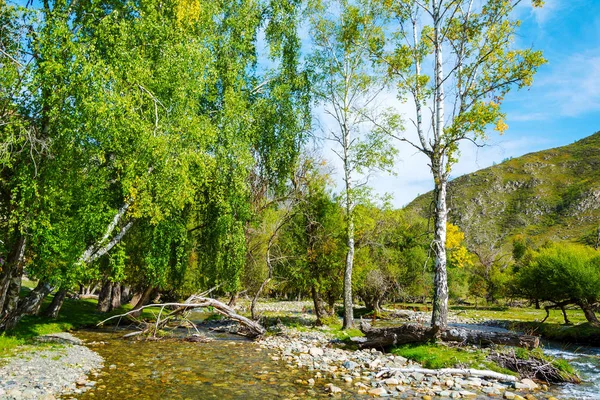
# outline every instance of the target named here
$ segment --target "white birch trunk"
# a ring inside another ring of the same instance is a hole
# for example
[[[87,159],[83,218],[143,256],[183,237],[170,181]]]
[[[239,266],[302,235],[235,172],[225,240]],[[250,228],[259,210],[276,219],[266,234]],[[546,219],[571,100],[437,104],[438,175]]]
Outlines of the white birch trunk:
[[[115,237],[107,243],[107,241],[130,206],[132,202],[128,200],[117,212],[108,226],[102,238],[97,242],[87,248],[77,260],[77,264],[88,264],[94,261],[100,257],[106,254],[117,244],[118,244],[123,237],[133,224],[132,220],[125,225]]]
[[[445,153],[441,147],[443,141],[445,116],[444,111],[443,62],[443,52],[440,28],[441,22],[441,2],[436,1],[433,8],[435,59],[435,123],[434,132],[436,145],[432,150],[432,167],[435,185],[435,219],[434,248],[436,253],[434,287],[434,296],[432,318],[432,327],[436,335],[447,328],[448,312],[448,294],[447,271],[446,240],[447,206],[446,202],[447,192],[447,177]]]

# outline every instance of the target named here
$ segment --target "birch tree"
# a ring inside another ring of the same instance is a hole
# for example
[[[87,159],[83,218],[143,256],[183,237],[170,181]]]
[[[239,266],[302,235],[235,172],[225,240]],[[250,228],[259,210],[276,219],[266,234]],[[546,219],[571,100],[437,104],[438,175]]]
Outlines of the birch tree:
[[[374,169],[386,169],[392,165],[395,152],[383,130],[373,124],[370,120],[376,120],[382,127],[387,125],[386,121],[381,121],[373,114],[377,98],[385,86],[369,61],[369,47],[371,42],[377,38],[377,33],[368,18],[359,13],[359,8],[347,0],[318,3],[311,13],[311,28],[314,50],[312,57],[316,74],[314,93],[318,101],[323,105],[325,114],[335,122],[327,134],[327,139],[334,143],[334,152],[343,164],[344,200],[346,223],[347,249],[344,278],[344,316],[343,329],[354,327],[353,314],[352,276],[355,248],[354,209],[358,194],[366,185],[369,172]]]
[[[407,0],[389,1],[379,1],[386,24],[390,29],[389,37],[375,54],[398,85],[400,96],[409,99],[414,105],[416,117],[413,121],[415,135],[395,136],[426,156],[434,181],[434,238],[432,246],[435,252],[435,288],[432,319],[432,326],[436,334],[447,328],[448,308],[448,290],[446,264],[446,229],[449,210],[447,206],[447,184],[453,167],[459,159],[459,143],[467,141],[481,145],[490,127],[501,133],[507,129],[500,106],[506,95],[511,89],[530,86],[537,70],[545,61],[540,51],[515,48],[515,38],[520,22],[514,18],[515,9],[521,0]],[[533,6],[542,6],[542,0],[533,0]]]

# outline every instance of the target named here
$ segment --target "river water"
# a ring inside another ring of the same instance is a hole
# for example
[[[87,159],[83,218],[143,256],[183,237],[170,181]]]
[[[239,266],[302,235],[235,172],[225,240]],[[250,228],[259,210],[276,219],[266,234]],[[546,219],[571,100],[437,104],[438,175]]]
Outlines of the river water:
[[[553,343],[544,343],[544,352],[550,355],[563,358],[567,360],[579,371],[584,382],[581,384],[569,384],[556,388],[556,397],[563,399],[579,399],[584,400],[600,399],[600,348],[596,347],[579,346],[569,346]]]
[[[76,334],[88,343],[91,348],[105,358],[105,366],[94,388],[77,398],[82,400],[101,399],[137,400],[180,399],[308,399],[327,398],[328,394],[323,389],[328,380],[319,380],[314,388],[296,381],[305,380],[311,377],[307,371],[291,369],[268,353],[251,342],[232,335],[222,334],[213,334],[214,341],[206,343],[192,343],[175,340],[143,341],[122,339],[123,331],[98,330],[94,331],[81,331]],[[600,399],[600,348],[584,347],[568,347],[546,342],[543,350],[548,354],[567,359],[578,369],[585,382],[578,385],[570,384],[554,387],[551,392],[556,398],[585,400]],[[338,384],[344,390],[341,399],[359,399],[368,398],[348,391],[346,386]]]
[[[90,378],[97,381],[95,387],[77,398],[81,400],[100,399],[138,400],[187,399],[307,399],[328,398],[323,388],[326,381],[321,379],[314,388],[296,381],[310,378],[307,371],[286,368],[285,364],[272,359],[268,352],[260,348],[250,341],[223,334],[213,335],[215,340],[207,343],[192,343],[175,340],[143,341],[122,339],[123,332],[99,331],[80,331],[76,334],[105,359],[105,367],[99,378]],[[364,398],[345,392],[343,398]]]

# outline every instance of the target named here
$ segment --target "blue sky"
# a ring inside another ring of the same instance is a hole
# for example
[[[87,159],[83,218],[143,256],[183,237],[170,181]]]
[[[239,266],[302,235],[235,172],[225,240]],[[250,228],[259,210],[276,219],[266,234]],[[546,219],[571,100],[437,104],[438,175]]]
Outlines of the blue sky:
[[[507,114],[508,131],[501,136],[496,133],[491,133],[486,147],[481,149],[466,144],[461,147],[462,157],[452,172],[455,177],[498,163],[505,159],[548,148],[566,145],[600,130],[600,0],[547,0],[543,9],[533,9],[529,1],[525,0],[516,11],[522,22],[516,45],[520,47],[532,47],[543,51],[548,63],[541,67],[532,86],[526,89],[509,93],[505,100],[503,109]],[[395,206],[402,206],[408,203],[415,197],[432,189],[432,180],[424,157],[403,146],[398,146],[400,153],[395,176],[378,175],[370,180],[371,187],[379,194],[389,193],[393,195]],[[338,181],[341,181],[341,172],[338,167]],[[326,150],[325,157],[330,159],[331,154]]]

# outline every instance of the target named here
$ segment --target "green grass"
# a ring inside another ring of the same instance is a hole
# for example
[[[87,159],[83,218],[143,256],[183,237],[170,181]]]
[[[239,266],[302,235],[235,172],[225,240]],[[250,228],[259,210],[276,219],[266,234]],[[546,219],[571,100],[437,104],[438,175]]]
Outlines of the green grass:
[[[74,330],[85,327],[92,327],[113,315],[121,314],[131,310],[131,306],[125,305],[109,313],[100,313],[96,311],[97,300],[91,299],[82,299],[78,300],[66,298],[57,319],[53,319],[40,316],[25,316],[14,329],[0,335],[0,354],[5,355],[11,355],[18,351],[21,346],[28,345],[37,346],[42,345],[30,340],[35,337],[41,335]],[[152,319],[154,316],[150,310],[145,310],[142,314],[142,319]],[[50,296],[44,300],[40,310],[42,310],[50,303],[53,297]],[[114,321],[109,321],[108,324],[112,323]]]
[[[515,322],[509,325],[513,329],[522,331],[529,334],[539,335],[549,340],[565,343],[570,343],[587,344],[596,346],[600,346],[600,327],[594,326],[586,322],[572,326],[567,326],[554,323],[546,323],[542,324],[538,322]]]
[[[546,315],[544,308],[537,310],[533,308],[508,308],[486,309],[479,309],[464,307],[450,307],[454,310],[460,310],[456,313],[462,317],[478,319],[514,321],[525,322],[534,322],[543,320]],[[577,324],[586,322],[583,312],[579,309],[567,309],[567,315],[572,323]],[[564,324],[563,316],[561,310],[550,310],[550,316],[545,322],[549,324]]]
[[[413,344],[400,346],[393,349],[392,353],[420,363],[426,368],[436,369],[445,368],[466,368],[487,369],[507,374],[515,375],[515,373],[499,366],[491,361],[487,360],[488,351],[481,349],[459,348],[449,347],[444,345],[430,343],[432,344]]]

